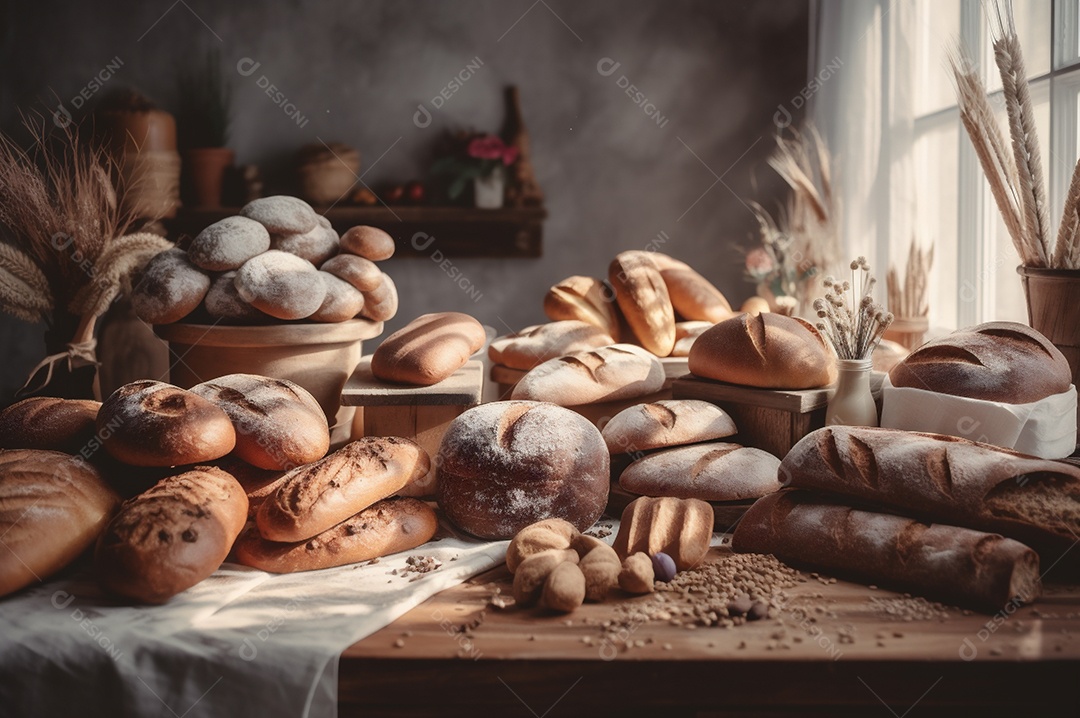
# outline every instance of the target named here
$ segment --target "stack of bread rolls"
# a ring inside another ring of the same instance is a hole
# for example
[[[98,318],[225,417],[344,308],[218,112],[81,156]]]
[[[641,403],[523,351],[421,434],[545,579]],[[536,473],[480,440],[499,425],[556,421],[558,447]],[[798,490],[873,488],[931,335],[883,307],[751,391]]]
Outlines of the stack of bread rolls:
[[[274,196],[253,200],[242,209],[240,215],[225,218],[205,228],[191,242],[186,252],[177,246],[151,258],[133,292],[132,303],[138,317],[151,324],[167,324],[182,320],[234,324],[246,324],[296,320],[338,323],[359,316],[378,321],[390,320],[397,312],[398,298],[395,283],[374,264],[394,255],[395,241],[383,230],[366,226],[353,227],[339,238],[329,221],[304,201],[290,196]]]

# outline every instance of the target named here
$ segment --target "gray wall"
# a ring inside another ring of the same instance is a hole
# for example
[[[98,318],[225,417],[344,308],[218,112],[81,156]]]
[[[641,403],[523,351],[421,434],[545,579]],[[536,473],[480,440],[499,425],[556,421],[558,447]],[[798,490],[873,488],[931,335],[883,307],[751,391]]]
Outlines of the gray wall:
[[[41,0],[6,5],[0,61],[0,125],[13,129],[19,109],[54,109],[57,97],[68,101],[117,56],[124,63],[107,83],[134,85],[169,107],[177,68],[216,46],[230,68],[243,57],[262,63],[252,76],[233,75],[235,114],[231,143],[240,159],[280,170],[298,146],[321,139],[347,142],[360,150],[365,168],[382,158],[364,179],[374,184],[422,176],[426,157],[440,129],[455,127],[499,130],[503,117],[502,86],[519,84],[539,180],[547,195],[544,258],[537,260],[461,260],[454,263],[483,295],[477,303],[427,258],[391,260],[386,267],[401,287],[401,310],[390,329],[427,310],[461,310],[502,331],[542,320],[541,299],[550,284],[572,273],[602,275],[615,252],[648,246],[662,232],[668,237],[659,249],[692,263],[738,303],[752,291],[739,274],[741,258],[732,245],[748,243],[755,220],[736,195],[774,205],[783,192],[763,161],[770,150],[774,113],[806,84],[807,20],[806,0],[756,2],[564,0],[497,2],[493,0],[326,2],[225,2],[194,0],[172,6],[171,0],[70,3]],[[5,318],[0,324],[0,401],[43,351],[39,330]],[[422,130],[412,120],[418,104],[427,102],[476,56],[484,63]],[[300,129],[255,83],[264,74],[309,121]],[[663,128],[617,86],[623,75],[646,95],[666,121]],[[597,71],[603,57],[622,63],[609,77]]]

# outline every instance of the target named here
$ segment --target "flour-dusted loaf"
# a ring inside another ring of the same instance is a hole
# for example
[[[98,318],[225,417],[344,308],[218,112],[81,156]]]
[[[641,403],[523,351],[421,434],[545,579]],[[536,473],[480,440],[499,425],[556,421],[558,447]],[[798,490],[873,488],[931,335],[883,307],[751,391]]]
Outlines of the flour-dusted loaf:
[[[95,568],[100,582],[108,591],[136,601],[159,604],[200,582],[214,572],[225,559],[246,521],[249,502],[243,489],[233,476],[216,467],[199,467],[193,470],[164,479],[148,490],[123,504],[98,541],[95,556]]]
[[[707,501],[723,502],[755,499],[779,490],[781,485],[778,479],[779,459],[765,451],[732,443],[711,442],[668,449],[638,459],[624,470],[619,479],[619,484],[624,490],[638,495],[701,499]]]
[[[646,450],[677,446],[719,439],[734,435],[738,430],[729,415],[716,405],[701,400],[685,399],[670,399],[635,405],[622,410],[609,420],[603,428],[602,433],[611,453],[633,453]]]
[[[817,430],[798,442],[781,463],[781,480],[792,487],[830,492],[892,508],[920,519],[1000,533],[1038,549],[1047,568],[1068,552],[1063,564],[1080,565],[1079,557],[1069,552],[1080,533],[1080,468],[1063,462],[1036,459],[1003,449],[950,436],[861,427],[832,426]]]
[[[383,261],[393,256],[396,246],[393,238],[386,231],[370,226],[355,226],[346,231],[340,238],[341,250],[373,261]]]
[[[291,320],[307,318],[320,308],[326,294],[326,288],[319,273],[313,264],[293,254],[277,250],[269,250],[247,261],[238,269],[234,280],[238,294],[242,299],[263,312],[278,319]]]
[[[323,532],[377,502],[394,494],[411,481],[427,474],[430,469],[430,458],[419,445],[408,439],[396,437],[364,437],[314,463],[293,469],[282,482],[277,491],[262,503],[256,517],[260,534],[271,541],[288,542],[303,541]]]
[[[302,234],[310,231],[319,225],[319,216],[309,204],[298,198],[290,196],[278,195],[253,200],[241,209],[240,215],[260,222],[271,234]]]
[[[225,324],[248,324],[269,321],[271,317],[257,309],[240,297],[235,284],[236,271],[227,271],[215,277],[205,297],[204,304],[207,314]]]
[[[548,360],[533,368],[519,380],[512,393],[513,399],[549,402],[563,406],[571,406],[639,397],[655,393],[663,387],[665,376],[663,366],[655,356],[640,347],[626,344],[617,344]]]
[[[232,422],[226,412],[210,401],[194,393],[163,382],[140,380],[120,387],[103,403],[97,417],[98,432],[109,454],[122,462],[136,466],[163,467],[200,463],[214,460],[228,454],[235,447],[236,437]]]
[[[675,344],[675,316],[668,290],[658,266],[648,252],[629,251],[618,254],[609,266],[609,280],[615,292],[618,305],[637,339],[645,349],[660,357],[669,356]]]
[[[375,351],[371,360],[371,371],[376,377],[385,381],[424,386],[432,385],[444,380],[466,364],[470,356],[482,348],[486,340],[485,330],[479,322],[469,315],[457,312],[443,312],[422,315],[385,339]]]
[[[606,506],[610,481],[609,456],[598,429],[580,414],[554,405],[528,401],[492,402],[469,409],[451,422],[444,434],[436,463],[438,474],[437,501],[451,521],[466,532],[485,539],[511,538],[526,526],[551,517],[564,519],[583,532],[599,518]]]
[[[709,280],[691,268],[676,268],[661,269],[661,275],[667,288],[671,303],[677,315],[686,320],[700,320],[716,323],[732,316],[732,309],[726,298]]]
[[[318,218],[319,224],[310,231],[302,233],[276,234],[271,237],[271,248],[293,254],[310,262],[315,266],[319,266],[337,253],[339,249],[338,235],[333,229],[329,221],[320,215]]]
[[[232,421],[236,434],[235,455],[256,467],[271,470],[288,470],[316,461],[324,456],[329,447],[329,432],[327,418],[317,401],[307,390],[291,381],[248,374],[230,374],[193,386],[189,391],[212,402],[223,410]]]
[[[0,554],[0,596],[6,595],[38,581],[46,579],[76,559],[97,539],[121,501],[94,467],[83,460],[60,452],[16,449],[0,451],[0,534],[4,547]]]
[[[975,399],[1018,404],[1034,402],[1067,391],[1072,381],[1072,375],[1067,359],[1046,337],[1028,326],[1012,322],[991,322],[954,332],[924,344],[894,366],[889,373],[893,386],[914,388]]]
[[[434,510],[426,503],[415,498],[400,497],[381,500],[340,523],[306,540],[292,543],[279,543],[264,539],[255,526],[249,527],[237,541],[235,556],[239,563],[273,573],[288,573],[321,569],[364,561],[415,548],[431,540],[438,527],[438,520]]]
[[[264,226],[254,220],[241,216],[230,216],[213,223],[201,231],[195,238],[188,249],[189,260],[203,270],[218,272],[238,269],[246,261],[270,248],[270,234]]]
[[[594,325],[616,340],[620,340],[620,323],[616,308],[614,292],[599,279],[580,275],[575,275],[566,278],[552,287],[544,297],[543,308],[545,313],[551,320],[578,320]]]
[[[622,513],[619,531],[612,546],[623,560],[640,551],[652,556],[661,552],[671,557],[679,570],[685,570],[698,564],[707,554],[713,531],[714,516],[712,507],[704,501],[692,499],[641,497],[628,504]]]
[[[786,490],[761,499],[745,514],[734,533],[732,545],[735,551],[770,554],[792,565],[914,593],[953,604],[994,612],[1012,603],[1035,601],[1041,591],[1039,558],[1031,548],[1017,541],[994,534],[943,524],[927,524],[907,517],[853,508],[827,497],[803,491]]]
[[[167,324],[179,321],[195,310],[204,299],[212,281],[209,276],[193,264],[184,250],[174,247],[156,255],[148,261],[132,292],[131,301],[132,307],[139,318],[150,324]]]
[[[76,455],[89,446],[96,433],[96,419],[101,403],[96,401],[67,399],[48,397],[30,397],[17,402],[0,411],[0,449],[35,449],[61,451]]]
[[[488,351],[489,357],[494,363],[511,368],[527,371],[544,362],[557,357],[610,345],[616,343],[611,336],[593,324],[577,320],[562,320],[528,327],[517,332],[497,338],[491,342]]]
[[[756,315],[741,314],[718,323],[698,337],[689,353],[688,364],[690,372],[700,377],[754,387],[780,389],[807,389],[829,385],[835,378],[835,363],[820,334],[808,323],[800,319],[773,313],[764,313]]]

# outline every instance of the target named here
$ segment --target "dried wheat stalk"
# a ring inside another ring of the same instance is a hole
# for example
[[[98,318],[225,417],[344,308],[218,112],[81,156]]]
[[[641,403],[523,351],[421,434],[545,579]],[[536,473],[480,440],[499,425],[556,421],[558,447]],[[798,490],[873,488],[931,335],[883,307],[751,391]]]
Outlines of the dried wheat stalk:
[[[1080,162],[1078,162],[1074,170],[1065,202],[1061,222],[1058,233],[1053,257],[1052,266],[1067,269],[1080,269]]]
[[[929,311],[928,292],[930,271],[932,267],[934,254],[933,245],[926,252],[913,241],[910,245],[902,282],[897,267],[890,267],[887,276],[887,303],[890,311],[896,316],[904,318],[925,317]]]
[[[94,280],[82,288],[73,299],[69,307],[72,312],[79,315],[101,316],[125,286],[130,288],[132,276],[143,267],[150,258],[173,245],[160,236],[148,233],[136,233],[119,238],[110,242],[94,266],[92,272]]]

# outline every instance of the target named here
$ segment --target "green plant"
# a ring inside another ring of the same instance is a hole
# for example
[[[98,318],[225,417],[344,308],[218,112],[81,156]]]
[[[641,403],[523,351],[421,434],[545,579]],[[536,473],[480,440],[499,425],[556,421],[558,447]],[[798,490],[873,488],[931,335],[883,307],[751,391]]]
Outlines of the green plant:
[[[231,118],[231,106],[232,88],[222,70],[220,52],[211,49],[206,55],[203,61],[181,71],[178,77],[178,110],[177,115],[179,144],[184,149],[226,146]]]

